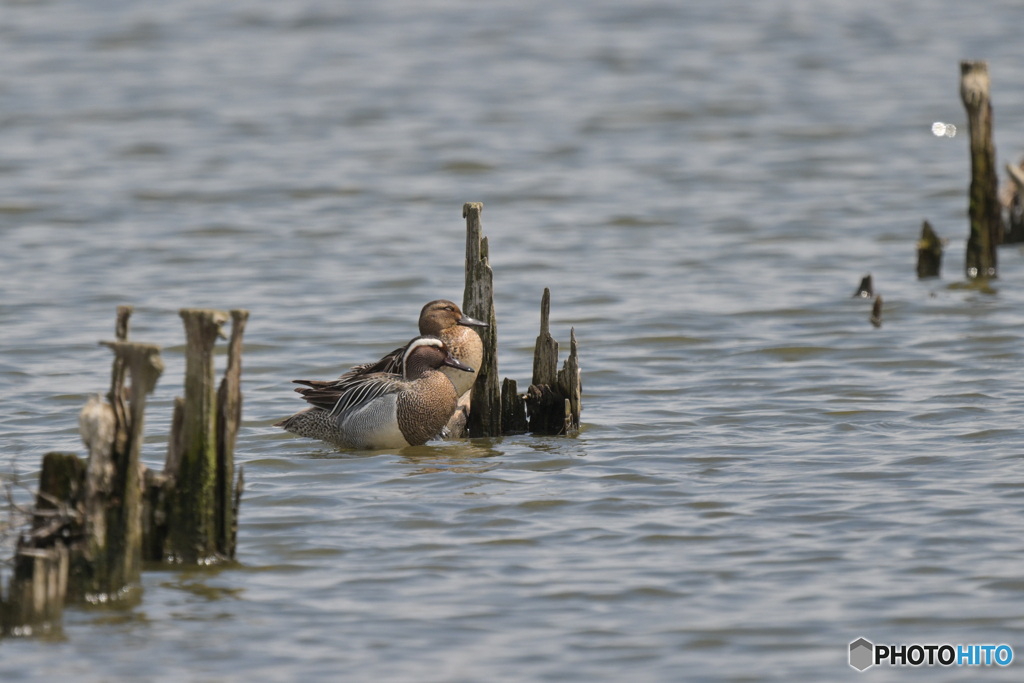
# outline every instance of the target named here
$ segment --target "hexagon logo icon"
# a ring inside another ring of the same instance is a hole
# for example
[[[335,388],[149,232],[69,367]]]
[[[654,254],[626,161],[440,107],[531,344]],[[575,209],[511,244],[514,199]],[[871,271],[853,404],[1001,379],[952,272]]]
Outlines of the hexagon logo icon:
[[[849,665],[859,671],[863,671],[873,665],[873,644],[862,637],[850,643],[849,660]]]

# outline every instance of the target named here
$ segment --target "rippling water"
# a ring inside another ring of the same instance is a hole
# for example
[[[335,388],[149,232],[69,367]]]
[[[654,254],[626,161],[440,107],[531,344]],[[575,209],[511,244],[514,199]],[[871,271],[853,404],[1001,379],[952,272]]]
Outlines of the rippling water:
[[[237,565],[213,571],[147,571],[142,604],[127,610],[68,609],[60,642],[15,639],[0,643],[0,679],[73,681],[296,680],[481,681],[485,680],[822,681],[856,677],[846,662],[848,642],[1008,643],[1024,656],[1022,396],[1024,255],[1004,247],[994,294],[960,288],[966,227],[967,137],[934,138],[934,120],[967,128],[957,89],[960,58],[989,59],[1000,165],[1024,153],[1024,8],[1009,2],[584,3],[570,2],[90,2],[2,0],[0,10],[0,424],[5,469],[31,478],[45,450],[79,450],[75,416],[87,393],[106,387],[115,305],[134,303],[133,338],[163,344],[167,368],[147,412],[146,461],[162,463],[171,404],[183,381],[181,306],[251,309],[245,354],[245,416],[237,451],[246,473]],[[396,453],[342,453],[270,426],[301,407],[289,380],[333,376],[351,364],[371,360],[413,335],[418,308],[433,297],[461,300],[465,201],[482,201],[494,265],[502,375],[528,381],[542,288],[552,287],[552,331],[564,346],[574,325],[582,353],[585,427],[577,438],[520,437],[433,444]],[[916,281],[913,250],[924,217],[949,241],[942,280]],[[1019,680],[1018,663],[1002,670],[872,670],[873,680]],[[886,300],[882,329],[869,325],[870,302],[849,298],[866,271]]]

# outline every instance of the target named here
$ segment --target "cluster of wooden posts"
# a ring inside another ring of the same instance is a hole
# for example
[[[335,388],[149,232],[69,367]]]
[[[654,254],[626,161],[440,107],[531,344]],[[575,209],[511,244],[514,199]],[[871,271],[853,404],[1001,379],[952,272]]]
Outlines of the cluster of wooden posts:
[[[241,415],[240,389],[242,337],[249,312],[233,309],[227,368],[218,390],[215,384],[213,349],[230,314],[210,309],[181,309],[187,342],[184,397],[175,400],[164,471],[151,471],[140,462],[146,398],[153,390],[163,370],[159,346],[127,341],[131,306],[118,307],[115,342],[101,342],[114,352],[111,386],[105,401],[98,396],[89,399],[78,420],[89,454],[85,460],[73,453],[50,452],[44,456],[30,530],[19,538],[6,598],[0,598],[0,634],[26,635],[59,627],[64,602],[131,602],[138,589],[142,563],[211,564],[235,557],[238,510],[243,483],[241,466],[235,477],[234,448]],[[507,378],[498,386],[497,329],[487,237],[481,236],[481,203],[467,203],[462,210],[467,223],[466,277],[463,310],[470,316],[489,323],[483,333],[484,357],[465,417],[451,436],[489,437],[530,432],[543,435],[569,434],[579,430],[581,386],[575,331],[570,330],[570,353],[562,368],[558,370],[558,344],[549,333],[550,291],[544,290],[530,390],[520,396],[515,381]]]
[[[213,347],[229,314],[218,310],[181,309],[187,339],[184,399],[176,398],[164,472],[156,473],[140,463],[146,400],[164,369],[158,345],[128,342],[129,306],[119,306],[115,342],[101,342],[114,352],[111,386],[105,401],[98,396],[89,399],[78,419],[89,452],[86,461],[73,453],[50,452],[44,456],[30,530],[19,538],[6,598],[0,601],[0,634],[26,635],[58,628],[64,602],[132,602],[138,591],[142,562],[209,564],[234,558],[238,510],[243,482],[241,468],[235,478],[233,453],[241,414],[240,386],[242,337],[249,312],[240,309],[230,312],[232,323],[227,369],[219,388],[215,385]]]
[[[1024,242],[1024,161],[1019,167],[1006,163],[1008,181],[1001,193],[998,184],[995,152],[992,137],[992,108],[990,98],[990,80],[987,61],[962,61],[961,66],[961,81],[960,94],[967,113],[970,142],[971,180],[969,195],[969,214],[970,230],[966,248],[965,275],[970,280],[985,280],[997,277],[997,249],[998,245]],[[940,273],[943,248],[942,240],[937,236],[929,222],[925,219],[918,245],[917,273],[919,278],[938,277]]]
[[[492,437],[530,432],[540,435],[569,434],[579,430],[581,406],[581,385],[577,343],[574,330],[570,329],[570,352],[562,368],[558,370],[558,344],[549,332],[550,291],[545,287],[541,305],[540,334],[536,340],[532,381],[527,392],[520,396],[516,380],[505,378],[499,386],[496,318],[493,300],[493,280],[487,238],[481,234],[482,203],[465,203],[463,210],[467,228],[466,269],[463,311],[468,315],[488,323],[488,327],[481,332],[484,348],[484,359],[471,395],[471,406],[464,429],[470,437]],[[457,430],[452,436],[460,436]]]

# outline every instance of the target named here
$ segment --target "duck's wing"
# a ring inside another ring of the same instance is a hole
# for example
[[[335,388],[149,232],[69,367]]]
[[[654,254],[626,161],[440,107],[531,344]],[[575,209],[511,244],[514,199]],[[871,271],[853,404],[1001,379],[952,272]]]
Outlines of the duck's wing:
[[[320,381],[314,380],[294,380],[295,383],[304,384],[308,386],[294,389],[308,402],[314,406],[329,411],[332,416],[340,416],[349,411],[357,408],[379,397],[402,391],[406,383],[400,376],[389,373],[372,373],[356,376],[347,380]]]
[[[405,345],[394,350],[386,355],[378,361],[355,366],[340,376],[337,381],[350,381],[359,376],[380,373],[385,373],[402,375],[402,358],[406,350],[408,345]]]

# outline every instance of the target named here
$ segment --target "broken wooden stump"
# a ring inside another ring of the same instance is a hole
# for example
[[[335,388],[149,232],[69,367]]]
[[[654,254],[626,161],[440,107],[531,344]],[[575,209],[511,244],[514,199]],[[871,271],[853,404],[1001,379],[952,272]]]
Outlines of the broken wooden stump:
[[[968,279],[984,279],[997,277],[996,247],[1003,236],[1002,218],[998,195],[995,154],[992,138],[992,110],[989,96],[990,82],[986,61],[961,61],[961,97],[967,112],[970,138],[971,176],[969,209],[970,229],[966,253],[965,272]]]
[[[493,301],[493,276],[489,261],[488,239],[481,235],[481,220],[482,204],[471,202],[462,207],[467,229],[465,284],[463,312],[489,324],[480,334],[484,347],[483,363],[472,391],[469,405],[460,404],[445,430],[447,438],[458,438],[464,430],[471,437],[523,434],[528,430],[538,434],[566,434],[578,430],[581,406],[580,393],[580,373],[574,329],[571,333],[571,354],[562,370],[558,369],[558,344],[549,332],[550,292],[546,287],[542,298],[541,331],[535,346],[532,383],[526,394],[519,394],[517,382],[506,377],[499,389],[498,378],[496,316]]]
[[[1024,161],[1021,165],[1015,166],[1009,164],[1005,166],[1009,179],[1007,197],[1005,202],[1000,202],[1008,209],[1007,232],[1003,243],[1019,243],[1024,242]]]
[[[942,241],[933,230],[929,222],[926,219],[923,223],[921,236],[917,244],[917,275],[919,279],[934,277],[939,277],[943,252],[943,246]]]
[[[14,571],[10,581],[7,599],[0,603],[0,635],[14,635],[25,636],[59,631],[67,587],[69,556],[66,545],[58,539],[49,548],[37,548],[20,539],[14,560]]]
[[[234,450],[241,418],[242,400],[240,387],[242,346],[242,339],[249,312],[245,310],[231,310],[232,327],[228,350],[227,367],[217,393],[217,476],[216,509],[217,551],[222,557],[234,559],[237,501],[241,494],[241,467],[239,471],[239,479],[236,485],[234,470]]]
[[[497,333],[496,319],[493,301],[493,275],[489,260],[489,249],[487,237],[481,235],[481,219],[482,203],[472,202],[464,204],[463,211],[467,229],[465,290],[462,309],[466,315],[488,323],[488,327],[479,331],[484,346],[483,361],[472,390],[471,405],[466,427],[470,437],[496,436],[502,435],[501,416],[501,397],[498,376]]]
[[[501,422],[504,435],[525,434],[529,429],[526,413],[526,405],[522,397],[518,393],[518,386],[515,380],[508,378],[503,379],[501,394],[502,415]]]
[[[82,549],[89,571],[74,577],[76,589],[85,593],[87,599],[105,601],[124,597],[125,591],[139,584],[141,572],[142,530],[142,493],[143,467],[140,460],[143,437],[146,396],[152,392],[164,368],[157,345],[118,341],[102,343],[115,353],[115,363],[126,369],[131,382],[131,392],[125,392],[123,386],[117,388],[120,394],[130,393],[125,448],[120,452],[116,446],[121,440],[116,437],[110,453],[113,474],[108,490],[96,489],[87,491],[87,521],[86,546]],[[108,470],[108,463],[89,463],[86,469]]]
[[[206,564],[233,557],[232,535],[236,484],[234,480],[233,451],[240,417],[241,399],[239,386],[241,369],[241,343],[248,311],[232,311],[232,336],[229,348],[228,368],[218,392],[215,383],[213,350],[217,337],[223,335],[221,327],[228,319],[228,313],[209,309],[182,309],[180,313],[186,332],[185,394],[180,420],[176,418],[172,425],[181,425],[179,431],[172,431],[165,470],[166,532],[161,558],[172,562]],[[151,552],[156,550],[155,538]]]
[[[534,355],[533,381],[525,396],[526,407],[529,414],[529,428],[532,433],[546,435],[568,434],[579,430],[581,405],[580,373],[577,344],[573,328],[571,330],[570,355],[560,371],[557,366],[558,356],[558,345],[550,333],[550,290],[545,288],[541,304],[540,333],[537,338]]]

